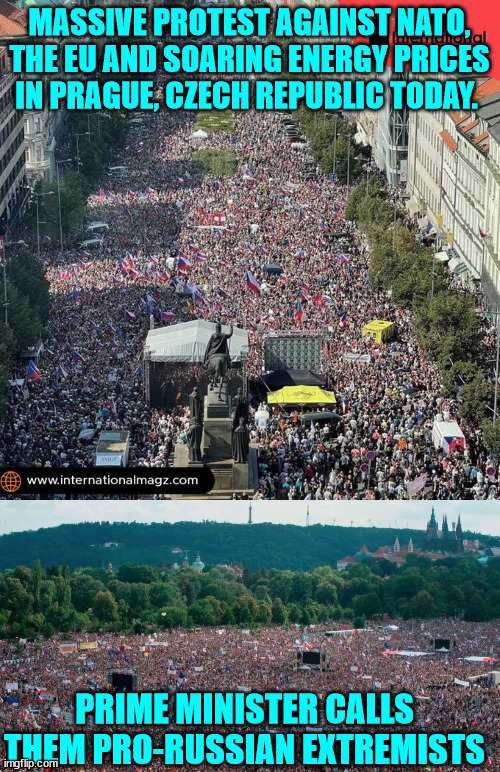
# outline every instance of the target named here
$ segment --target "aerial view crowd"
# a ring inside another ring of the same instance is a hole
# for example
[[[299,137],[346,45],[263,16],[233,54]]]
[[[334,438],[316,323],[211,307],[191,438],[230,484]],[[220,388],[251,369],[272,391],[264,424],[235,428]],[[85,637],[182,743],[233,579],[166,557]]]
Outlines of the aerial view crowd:
[[[439,371],[419,347],[412,331],[411,313],[397,308],[388,296],[370,283],[370,247],[344,213],[348,188],[319,173],[311,174],[308,146],[288,141],[280,114],[234,113],[230,130],[198,135],[194,114],[163,111],[132,118],[127,146],[122,149],[102,185],[88,200],[88,222],[107,224],[84,237],[91,244],[62,252],[44,242],[42,252],[51,289],[50,319],[37,369],[22,388],[11,388],[11,408],[0,429],[0,466],[81,467],[95,464],[95,443],[78,439],[84,429],[123,429],[131,432],[130,466],[167,466],[176,442],[185,442],[189,416],[180,384],[178,406],[151,409],[145,396],[143,348],[152,317],[157,327],[200,318],[250,330],[249,364],[252,417],[266,394],[259,376],[264,374],[263,333],[274,330],[324,334],[324,375],[336,398],[336,422],[300,422],[295,411],[275,409],[266,425],[252,423],[250,440],[258,449],[259,478],[256,498],[309,499],[499,498],[498,463],[487,456],[477,427],[463,427],[467,445],[446,455],[432,444],[432,423],[444,411],[458,415],[454,394],[444,406]],[[233,174],[198,174],[193,156],[199,150],[235,153],[237,164]],[[362,326],[374,318],[395,322],[396,337],[380,345],[361,335]],[[23,365],[11,377],[24,378],[27,371]],[[271,264],[282,269],[274,275],[265,269]],[[345,237],[339,241],[330,237],[339,231]],[[368,471],[364,457],[372,450]]]
[[[79,634],[64,640],[42,639],[37,643],[21,641],[1,643],[2,677],[0,721],[2,732],[63,732],[84,731],[90,736],[96,732],[152,733],[153,747],[160,748],[166,726],[101,726],[88,717],[85,727],[74,725],[74,692],[114,692],[109,679],[114,674],[129,674],[136,679],[134,691],[169,693],[170,732],[187,730],[175,724],[173,707],[177,692],[313,692],[319,696],[318,732],[366,731],[362,724],[344,728],[328,724],[321,705],[330,692],[408,692],[413,695],[414,720],[410,727],[383,726],[374,730],[384,732],[403,731],[442,733],[477,734],[483,735],[486,767],[498,765],[500,692],[491,682],[490,671],[494,670],[499,644],[498,628],[492,623],[476,624],[450,620],[429,622],[411,621],[358,630],[336,627],[265,627],[259,630],[201,628],[191,631],[180,629],[137,636]],[[321,667],[302,664],[301,658],[306,651],[326,655]],[[196,727],[196,732],[230,732],[232,727]],[[86,761],[85,769],[113,769],[110,758],[105,756],[103,768]],[[163,758],[156,756],[146,769],[164,769]],[[437,638],[447,641],[449,650],[435,651]],[[276,731],[301,731],[299,726],[276,727]],[[357,768],[331,764],[330,768],[345,771]],[[456,768],[446,764],[439,767],[443,772]],[[430,764],[416,768],[439,769]]]

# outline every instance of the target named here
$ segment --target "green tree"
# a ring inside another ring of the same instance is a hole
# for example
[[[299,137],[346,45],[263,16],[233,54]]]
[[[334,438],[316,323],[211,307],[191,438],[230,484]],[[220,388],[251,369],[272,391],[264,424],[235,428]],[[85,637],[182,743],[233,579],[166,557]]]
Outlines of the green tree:
[[[48,318],[49,306],[49,283],[46,279],[44,267],[35,256],[28,252],[22,251],[9,260],[7,272],[8,278],[17,291],[23,295],[28,302],[32,312],[36,314],[41,324],[45,324]]]
[[[93,612],[98,620],[103,623],[110,623],[118,621],[119,617],[117,603],[109,591],[101,591],[96,593],[93,604]]]
[[[214,610],[213,606],[207,598],[197,600],[188,607],[188,616],[194,624],[202,626],[213,626],[217,623],[217,619]]]
[[[490,616],[490,609],[487,594],[484,592],[476,592],[471,595],[464,612],[464,620],[467,621],[478,622],[487,621]]]
[[[493,454],[497,458],[500,454],[500,421],[493,422],[491,421],[485,421],[482,426],[485,446],[489,453]]]
[[[460,396],[460,416],[465,423],[474,426],[480,426],[491,414],[490,410],[493,400],[493,386],[486,380],[482,374],[479,374],[469,383],[462,388]],[[491,433],[488,437],[490,439]]]
[[[272,622],[280,625],[284,624],[287,618],[287,614],[286,609],[281,599],[282,598],[275,598],[272,604]]]
[[[424,618],[430,618],[435,615],[436,609],[433,597],[427,590],[420,590],[411,601],[411,609],[414,616]]]

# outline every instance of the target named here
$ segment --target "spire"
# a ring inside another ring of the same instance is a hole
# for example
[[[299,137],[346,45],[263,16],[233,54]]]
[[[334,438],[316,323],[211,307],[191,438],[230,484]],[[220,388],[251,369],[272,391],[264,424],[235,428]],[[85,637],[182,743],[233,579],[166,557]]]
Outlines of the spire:
[[[447,534],[449,533],[449,529],[446,515],[443,516],[442,530],[443,534]]]
[[[428,523],[428,528],[433,528],[437,530],[438,526],[435,515],[434,507],[432,507],[431,517],[429,522]]]
[[[410,537],[408,544],[408,553],[413,553],[414,550],[412,538]]]
[[[462,528],[461,523],[461,517],[459,513],[458,521],[456,527],[456,533],[457,539],[462,540],[463,536]]]
[[[400,552],[400,545],[398,537],[397,536],[394,545],[394,554],[396,554]]]
[[[249,507],[249,511],[248,524],[251,525],[252,525],[252,506],[250,502]]]

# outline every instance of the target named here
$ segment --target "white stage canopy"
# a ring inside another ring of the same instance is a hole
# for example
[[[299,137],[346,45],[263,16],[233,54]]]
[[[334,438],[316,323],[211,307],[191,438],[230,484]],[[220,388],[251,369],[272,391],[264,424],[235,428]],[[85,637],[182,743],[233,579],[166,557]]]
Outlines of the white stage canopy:
[[[186,362],[195,363],[202,362],[209,339],[215,331],[215,323],[200,320],[195,320],[188,322],[149,330],[145,346],[145,353],[150,355],[151,362]],[[233,335],[229,341],[231,361],[236,362],[241,360],[243,352],[247,353],[249,344],[247,331],[240,328],[233,327]],[[229,333],[229,327],[224,325],[222,329],[225,334]]]

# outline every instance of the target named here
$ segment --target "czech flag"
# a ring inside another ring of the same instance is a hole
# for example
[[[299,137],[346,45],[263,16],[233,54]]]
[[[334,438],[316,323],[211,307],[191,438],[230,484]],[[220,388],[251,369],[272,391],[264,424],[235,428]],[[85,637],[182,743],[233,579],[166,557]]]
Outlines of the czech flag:
[[[59,365],[58,368],[58,373],[64,378],[66,378],[68,374],[64,367],[61,365]]]
[[[300,324],[302,322],[303,314],[303,309],[302,302],[299,300],[297,304],[297,308],[296,315],[297,320]]]
[[[190,262],[186,259],[181,257],[179,257],[178,262],[178,267],[179,271],[187,272],[191,270],[192,267]]]
[[[257,280],[250,271],[246,271],[246,280],[247,288],[256,294],[260,296],[260,285]]]
[[[36,380],[41,379],[41,373],[40,371],[33,361],[34,360],[30,360],[27,370],[27,378],[30,379]]]
[[[74,361],[85,363],[86,360],[85,359],[79,352],[75,351],[73,353],[73,357]]]
[[[175,315],[173,311],[161,311],[161,320],[164,321],[172,321],[175,317]]]
[[[125,316],[128,320],[135,321],[137,320],[137,317],[135,313],[131,311],[127,310],[125,312]]]

